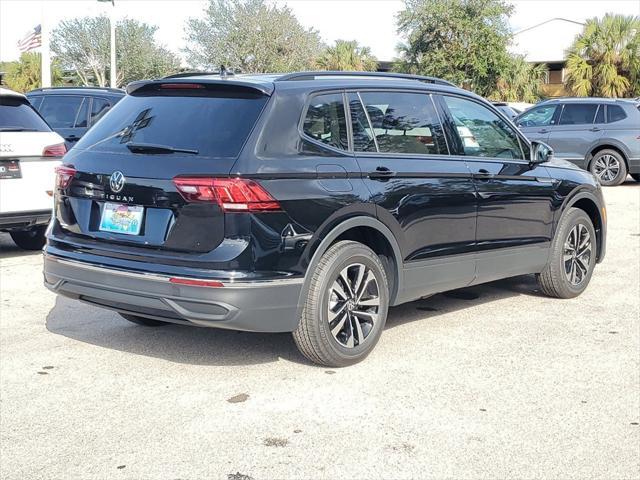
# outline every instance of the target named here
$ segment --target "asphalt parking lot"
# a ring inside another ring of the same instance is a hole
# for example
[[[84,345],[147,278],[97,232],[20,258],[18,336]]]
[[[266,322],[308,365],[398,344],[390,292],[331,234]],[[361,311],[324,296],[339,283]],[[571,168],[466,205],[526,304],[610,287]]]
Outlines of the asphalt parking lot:
[[[380,343],[366,362],[340,371],[309,365],[297,351],[289,335],[254,334],[175,326],[152,329],[131,325],[113,313],[54,296],[41,285],[41,254],[20,252],[5,233],[0,235],[0,469],[2,478],[218,478],[222,479],[323,478],[639,478],[640,463],[640,184],[630,181],[620,187],[605,189],[609,218],[608,257],[596,270],[590,286],[580,298],[566,301],[542,297],[533,277],[519,277],[437,296],[392,309]]]

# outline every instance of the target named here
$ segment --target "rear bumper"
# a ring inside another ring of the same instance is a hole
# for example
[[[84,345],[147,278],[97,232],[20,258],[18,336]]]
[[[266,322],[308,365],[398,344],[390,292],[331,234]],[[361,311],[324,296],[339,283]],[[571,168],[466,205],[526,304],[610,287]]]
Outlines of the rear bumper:
[[[638,158],[630,158],[628,159],[629,173],[633,174],[637,174],[640,173],[640,157]]]
[[[110,268],[98,265],[64,259],[45,253],[44,260],[44,285],[55,293],[108,309],[174,323],[259,332],[292,332],[297,326],[297,304],[303,278],[236,283],[223,281],[221,287],[206,287],[170,283],[170,277]]]
[[[45,210],[22,212],[0,213],[0,230],[19,230],[41,225],[46,225],[49,223],[52,214],[50,208],[49,210]]]

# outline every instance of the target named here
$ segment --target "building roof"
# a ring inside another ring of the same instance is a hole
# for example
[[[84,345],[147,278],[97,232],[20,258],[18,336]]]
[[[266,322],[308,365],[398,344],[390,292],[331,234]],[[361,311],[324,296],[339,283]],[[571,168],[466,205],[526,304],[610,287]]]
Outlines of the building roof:
[[[514,32],[512,45],[509,50],[515,54],[523,55],[528,62],[545,63],[563,62],[566,58],[566,52],[573,42],[576,36],[582,32],[584,24],[573,20],[562,18],[552,18],[544,22],[530,26],[521,30]]]

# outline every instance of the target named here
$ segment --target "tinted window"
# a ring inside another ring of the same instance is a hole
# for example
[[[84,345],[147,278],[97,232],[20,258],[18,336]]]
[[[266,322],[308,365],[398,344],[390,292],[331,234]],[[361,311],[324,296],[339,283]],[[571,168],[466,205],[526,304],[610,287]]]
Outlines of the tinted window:
[[[49,95],[44,98],[41,106],[39,110],[41,114],[52,128],[74,128],[77,117],[85,97],[77,96]]]
[[[414,154],[448,154],[438,118],[429,95],[416,93],[384,92],[363,92],[361,95],[375,138],[379,152]]]
[[[595,118],[594,123],[605,123],[605,106],[604,104],[600,104]]]
[[[458,97],[444,96],[445,101],[453,117],[458,135],[462,143],[465,155],[474,156],[525,159],[517,134],[505,121],[486,107],[473,101],[464,99]]]
[[[193,150],[197,150],[200,156],[225,157],[233,157],[237,156],[257,119],[268,97],[251,93],[240,93],[234,90],[213,92],[205,96],[180,96],[172,94],[136,96],[128,95],[115,105],[107,116],[86,134],[74,148],[91,148],[101,151],[118,151],[129,152],[126,142],[146,143]]]
[[[526,127],[543,126],[550,125],[557,107],[556,105],[546,105],[540,107],[534,108],[526,112],[519,117],[517,121],[518,125]]]
[[[16,97],[0,96],[0,131],[41,131],[46,132],[51,130],[44,121],[34,110],[27,100]]]
[[[598,105],[596,104],[572,104],[565,104],[560,117],[559,124],[562,125],[576,125],[591,124],[593,123]]]
[[[111,106],[110,102],[104,99],[100,98],[93,98],[92,103],[91,115],[90,120],[91,126],[95,123],[109,110]]]
[[[622,120],[626,118],[626,114],[621,106],[615,105],[608,105],[607,110],[607,122],[610,123]]]
[[[353,141],[355,151],[366,152],[376,152],[377,149],[374,137],[375,136],[369,119],[374,117],[378,110],[369,109],[369,116],[365,114],[365,110],[357,94],[351,93],[349,96],[349,104],[351,116]]]
[[[304,119],[303,130],[305,134],[318,141],[336,148],[348,150],[348,139],[345,112],[342,94],[335,94],[319,95],[312,98]]]

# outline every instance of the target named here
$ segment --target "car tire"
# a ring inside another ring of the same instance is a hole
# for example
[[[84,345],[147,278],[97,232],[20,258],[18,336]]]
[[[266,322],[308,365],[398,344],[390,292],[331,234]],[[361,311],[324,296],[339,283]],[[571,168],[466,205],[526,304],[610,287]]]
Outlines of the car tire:
[[[297,329],[293,333],[294,341],[302,354],[314,363],[330,367],[344,367],[361,361],[374,349],[385,326],[389,302],[389,293],[388,282],[384,267],[378,255],[361,243],[350,241],[338,241],[325,252],[316,268],[313,270],[307,297]]]
[[[606,186],[616,186],[621,184],[625,181],[627,174],[627,168],[626,163],[622,155],[617,151],[609,149],[604,149],[595,154],[590,164],[589,170],[598,180],[601,185]]]
[[[165,326],[169,324],[169,323],[148,318],[135,315],[127,314],[123,313],[119,313],[120,316],[126,320],[135,324],[148,327],[156,327]]]
[[[570,208],[561,219],[554,239],[552,243],[549,261],[545,268],[538,276],[539,283],[544,293],[549,296],[566,299],[578,296],[587,288],[595,266],[597,251],[597,238],[591,219],[582,209]]]
[[[10,232],[10,235],[16,245],[25,250],[40,250],[44,247],[46,240],[45,234],[47,226],[43,225],[20,231],[14,231]]]
[[[636,182],[640,182],[640,174],[631,174],[631,176]]]

